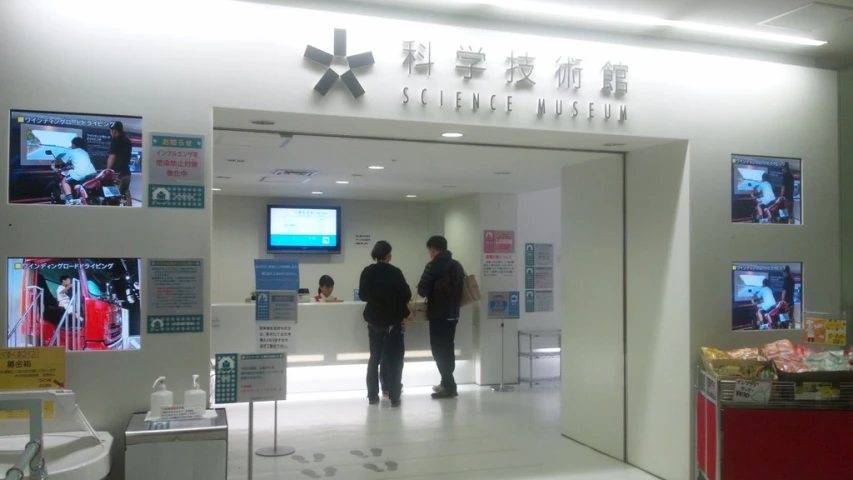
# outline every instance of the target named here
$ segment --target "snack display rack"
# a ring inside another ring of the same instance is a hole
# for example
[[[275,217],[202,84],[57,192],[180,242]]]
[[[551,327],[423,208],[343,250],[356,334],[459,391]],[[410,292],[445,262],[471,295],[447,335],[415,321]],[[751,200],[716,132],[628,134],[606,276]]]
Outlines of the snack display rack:
[[[836,383],[838,394],[831,400],[797,400],[797,383],[788,381],[760,381],[770,384],[769,395],[758,403],[736,402],[735,395],[739,380],[714,377],[699,367],[697,374],[696,435],[696,470],[700,478],[707,480],[766,480],[834,478],[853,478],[853,435],[853,383]]]

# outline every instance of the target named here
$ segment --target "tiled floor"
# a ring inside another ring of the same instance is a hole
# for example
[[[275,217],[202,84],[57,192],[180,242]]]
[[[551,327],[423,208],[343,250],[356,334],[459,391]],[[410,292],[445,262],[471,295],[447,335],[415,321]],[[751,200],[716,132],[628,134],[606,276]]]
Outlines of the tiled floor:
[[[532,391],[526,388],[510,393],[494,393],[485,388],[463,387],[457,400],[432,401],[428,389],[406,389],[402,408],[393,409],[386,403],[380,406],[369,406],[362,392],[326,395],[322,397],[299,395],[279,404],[280,444],[296,447],[294,456],[274,458],[254,457],[254,479],[302,480],[314,478],[334,478],[342,480],[385,479],[423,479],[472,480],[482,479],[527,480],[648,480],[654,478],[559,436],[559,388],[541,387]],[[229,442],[229,480],[247,479],[247,406],[228,407],[231,434]],[[255,449],[272,445],[273,404],[258,404],[255,408]]]

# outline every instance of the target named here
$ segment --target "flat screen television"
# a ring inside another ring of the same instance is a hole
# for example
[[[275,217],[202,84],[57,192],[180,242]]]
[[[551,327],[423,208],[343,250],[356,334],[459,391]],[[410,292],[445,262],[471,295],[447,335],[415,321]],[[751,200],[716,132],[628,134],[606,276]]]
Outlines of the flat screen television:
[[[269,205],[267,212],[267,250],[271,253],[340,253],[342,236],[341,227],[341,207],[329,206],[299,206]]]

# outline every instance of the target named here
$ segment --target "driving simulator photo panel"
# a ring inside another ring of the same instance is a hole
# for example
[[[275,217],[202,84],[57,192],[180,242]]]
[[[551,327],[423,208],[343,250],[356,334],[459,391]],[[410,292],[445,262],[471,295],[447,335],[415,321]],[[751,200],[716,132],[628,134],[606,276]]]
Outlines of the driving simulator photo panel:
[[[739,223],[801,225],[803,221],[802,214],[801,191],[802,172],[800,159],[733,154],[731,158],[732,170],[732,223]]]
[[[43,204],[67,206],[141,206],[141,198],[143,159],[142,117],[11,110],[10,115],[9,164],[9,202],[13,204]]]

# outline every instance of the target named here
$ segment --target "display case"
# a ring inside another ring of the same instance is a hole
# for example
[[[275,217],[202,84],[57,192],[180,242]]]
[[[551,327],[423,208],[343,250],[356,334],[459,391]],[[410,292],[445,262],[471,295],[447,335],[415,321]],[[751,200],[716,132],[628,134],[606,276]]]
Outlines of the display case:
[[[786,381],[744,381],[715,378],[700,368],[697,373],[696,396],[696,469],[699,476],[707,480],[771,480],[788,479],[847,478],[853,475],[853,457],[848,454],[853,447],[853,383],[839,383],[832,386],[829,395],[809,395],[806,385]]]

